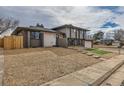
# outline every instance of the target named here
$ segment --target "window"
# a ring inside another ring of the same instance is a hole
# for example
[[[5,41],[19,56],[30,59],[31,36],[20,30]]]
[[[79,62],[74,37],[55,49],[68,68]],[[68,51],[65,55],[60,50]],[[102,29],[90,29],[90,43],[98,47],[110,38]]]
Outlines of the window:
[[[75,34],[76,30],[76,29],[73,30]]]
[[[83,32],[82,30],[82,34],[83,36]]]
[[[34,39],[40,39],[40,32],[31,32],[31,38]]]

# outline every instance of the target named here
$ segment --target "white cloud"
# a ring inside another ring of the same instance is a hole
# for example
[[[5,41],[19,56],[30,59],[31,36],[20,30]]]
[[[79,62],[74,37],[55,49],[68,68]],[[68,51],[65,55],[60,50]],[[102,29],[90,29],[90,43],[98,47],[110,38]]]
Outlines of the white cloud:
[[[55,25],[61,24],[59,25],[66,24],[72,24],[83,27],[87,27],[91,29],[97,29],[102,26],[105,22],[113,16],[113,13],[112,12],[108,10],[109,11],[105,10],[101,10],[96,8],[90,7],[81,7],[77,6],[79,7],[45,7],[39,10],[46,12],[47,12],[47,14],[52,16],[55,19],[53,20],[58,20],[56,21],[60,22]]]
[[[117,11],[121,13],[124,13],[124,6],[119,6],[121,7],[118,7]]]
[[[122,15],[116,15],[116,19],[113,21],[120,25],[121,26],[119,27],[124,29],[124,14],[120,14]]]
[[[94,7],[81,7],[77,6],[73,7],[67,7],[63,6],[63,7],[58,6],[54,7],[47,6],[45,7],[2,7],[4,11],[2,14],[7,15],[13,16],[19,19],[21,23],[21,25],[32,25],[37,23],[37,22],[45,24],[48,27],[52,27],[61,25],[66,24],[71,24],[87,28],[91,29],[93,31],[100,30],[102,25],[109,21],[115,22],[121,26],[119,27],[123,27],[124,29],[124,14],[118,14],[114,13],[110,10],[105,9],[101,9]],[[124,8],[123,7],[119,7],[121,8],[118,8],[118,12],[124,12]],[[111,18],[115,17],[114,18],[114,19]]]

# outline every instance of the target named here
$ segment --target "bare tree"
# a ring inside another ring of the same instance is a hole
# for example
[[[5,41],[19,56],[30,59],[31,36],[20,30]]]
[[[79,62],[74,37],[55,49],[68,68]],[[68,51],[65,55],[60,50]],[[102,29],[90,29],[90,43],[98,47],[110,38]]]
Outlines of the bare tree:
[[[115,31],[114,39],[118,41],[119,41],[119,47],[118,45],[119,51],[119,55],[120,53],[120,49],[123,45],[124,47],[124,30],[122,29]]]
[[[118,29],[120,30],[115,31],[114,39],[118,41],[119,41],[118,50],[119,48],[118,53],[121,54],[121,49],[124,45],[124,30],[122,29]]]
[[[1,34],[11,28],[14,29],[17,25],[18,27],[19,21],[14,19],[10,17],[8,18],[0,17],[0,34]]]
[[[116,31],[115,32],[114,39],[118,41],[124,42],[124,30],[120,29]]]

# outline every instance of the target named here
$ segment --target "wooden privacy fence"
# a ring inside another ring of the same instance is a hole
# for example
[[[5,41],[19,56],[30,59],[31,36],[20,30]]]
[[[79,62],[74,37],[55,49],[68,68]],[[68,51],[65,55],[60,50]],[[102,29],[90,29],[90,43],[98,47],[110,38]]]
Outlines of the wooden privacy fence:
[[[4,45],[3,38],[0,38],[0,47],[3,47]]]
[[[4,45],[4,49],[16,49],[23,48],[23,36],[5,36],[3,39]]]

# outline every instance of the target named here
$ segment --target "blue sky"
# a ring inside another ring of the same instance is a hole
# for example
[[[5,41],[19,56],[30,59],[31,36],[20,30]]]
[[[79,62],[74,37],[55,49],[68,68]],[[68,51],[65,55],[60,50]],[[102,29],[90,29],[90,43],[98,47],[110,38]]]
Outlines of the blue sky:
[[[6,6],[2,7],[1,5],[0,10],[0,17],[12,17],[19,20],[20,22],[20,26],[25,26],[34,25],[37,23],[41,23],[45,25],[45,27],[49,27],[50,28],[61,25],[66,24],[71,24],[86,28],[93,30],[97,30],[102,29],[100,30],[109,29],[124,28],[124,7],[114,6],[99,6],[95,7],[91,6],[88,7],[84,6],[81,7],[77,6],[78,7],[74,6],[75,7],[62,6],[56,7],[58,6],[50,6],[32,7],[21,6],[15,7],[8,7]]]

